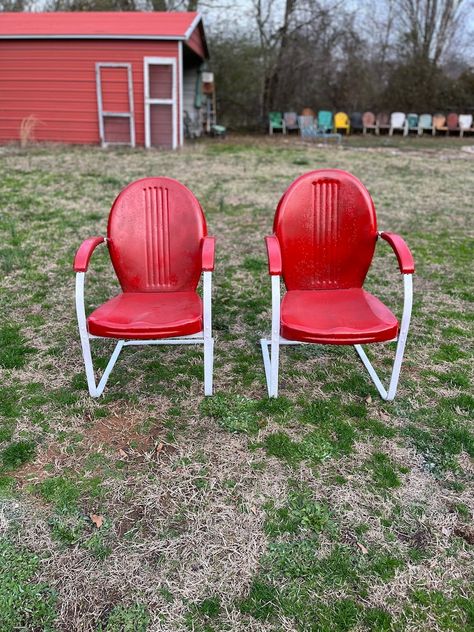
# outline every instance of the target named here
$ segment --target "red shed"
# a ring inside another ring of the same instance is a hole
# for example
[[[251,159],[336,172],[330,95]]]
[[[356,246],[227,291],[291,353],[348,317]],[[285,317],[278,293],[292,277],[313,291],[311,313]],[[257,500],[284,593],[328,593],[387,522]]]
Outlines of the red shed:
[[[184,115],[195,121],[198,130],[199,103],[195,92],[199,89],[201,68],[209,55],[200,14],[192,12],[58,12],[54,13],[0,13],[0,142],[19,140],[21,122],[31,117],[35,140],[87,144],[122,144],[174,148],[182,145],[184,140]]]

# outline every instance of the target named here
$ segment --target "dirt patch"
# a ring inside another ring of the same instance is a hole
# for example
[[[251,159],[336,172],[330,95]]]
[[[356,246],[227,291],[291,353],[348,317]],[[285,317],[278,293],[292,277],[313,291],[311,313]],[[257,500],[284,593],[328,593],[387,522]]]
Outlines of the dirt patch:
[[[132,415],[115,415],[110,417],[97,420],[93,423],[92,427],[86,430],[80,445],[72,454],[68,449],[68,445],[57,443],[52,444],[38,454],[35,460],[25,465],[15,473],[14,477],[22,485],[28,483],[37,483],[43,481],[53,472],[61,471],[65,468],[77,469],[81,462],[90,454],[94,452],[112,453],[120,460],[143,458],[159,460],[170,456],[176,452],[176,448],[172,445],[163,441],[164,431],[162,424],[156,424],[145,432],[142,426],[143,420]]]
[[[466,541],[469,545],[474,545],[474,527],[470,526],[462,525],[457,525],[454,530],[454,535],[460,537]]]

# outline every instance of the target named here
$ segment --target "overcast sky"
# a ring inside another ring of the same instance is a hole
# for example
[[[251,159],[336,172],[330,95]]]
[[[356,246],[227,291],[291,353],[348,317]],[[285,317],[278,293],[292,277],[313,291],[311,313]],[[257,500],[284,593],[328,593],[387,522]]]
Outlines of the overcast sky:
[[[202,0],[200,10],[204,18],[204,23],[208,32],[221,28],[227,31],[238,30],[254,29],[253,4],[253,0]],[[366,13],[383,21],[385,5],[384,0],[344,0],[344,6],[362,14]],[[463,20],[463,48],[469,48],[473,56],[474,65],[474,0],[465,0],[465,4]],[[284,10],[285,0],[274,0],[275,9],[274,13],[276,22],[282,19]],[[47,0],[35,0],[36,10],[41,10]],[[361,27],[367,27],[368,20],[361,19]]]

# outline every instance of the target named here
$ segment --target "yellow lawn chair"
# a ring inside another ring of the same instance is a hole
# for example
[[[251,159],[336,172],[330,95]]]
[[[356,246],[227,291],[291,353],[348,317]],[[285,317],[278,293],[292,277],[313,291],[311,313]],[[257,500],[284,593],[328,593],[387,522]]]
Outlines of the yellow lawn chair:
[[[344,130],[347,136],[350,132],[350,120],[348,114],[344,112],[337,112],[334,117],[334,130],[336,133],[340,130]]]

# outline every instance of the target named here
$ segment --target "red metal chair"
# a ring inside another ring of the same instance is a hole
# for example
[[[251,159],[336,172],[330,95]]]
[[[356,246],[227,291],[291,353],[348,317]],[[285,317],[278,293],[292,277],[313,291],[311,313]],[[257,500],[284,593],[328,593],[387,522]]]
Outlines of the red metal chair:
[[[383,399],[391,400],[395,397],[411,315],[412,303],[412,275],[414,271],[414,261],[409,249],[401,237],[392,233],[378,232],[374,205],[369,193],[357,178],[342,170],[324,169],[310,172],[300,177],[291,184],[279,202],[274,219],[274,234],[266,239],[270,275],[272,279],[272,322],[271,339],[261,339],[262,350],[269,397],[278,397],[279,345],[312,343],[323,344],[354,345]],[[381,301],[363,289],[363,284],[372,260],[378,236],[388,242],[397,256],[399,267],[404,279],[404,305],[401,323]],[[361,344],[381,342],[398,340],[394,364],[388,390],[382,385]],[[282,276],[287,291],[280,303],[280,276]]]
[[[135,345],[178,344],[202,344],[204,348],[204,395],[212,395],[213,365],[213,339],[211,329],[211,286],[214,261],[215,239],[207,236],[206,222],[201,206],[191,191],[177,181],[169,178],[144,178],[128,185],[117,197],[109,214],[107,238],[93,237],[85,240],[76,253],[74,264],[76,275],[76,309],[89,392],[92,397],[100,396],[123,347]],[[103,242],[107,243],[112,264],[123,291],[96,309],[86,319],[84,303],[84,282],[90,259],[95,248]],[[95,380],[89,339],[110,338],[119,340],[98,385]],[[203,271],[203,301],[195,292]]]

